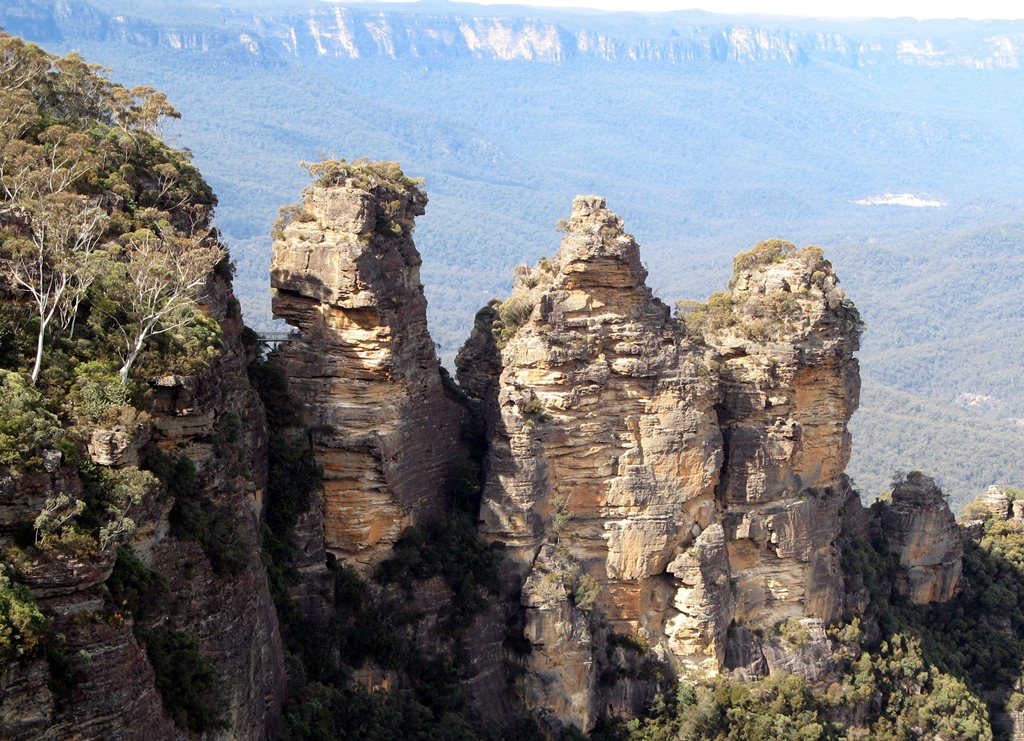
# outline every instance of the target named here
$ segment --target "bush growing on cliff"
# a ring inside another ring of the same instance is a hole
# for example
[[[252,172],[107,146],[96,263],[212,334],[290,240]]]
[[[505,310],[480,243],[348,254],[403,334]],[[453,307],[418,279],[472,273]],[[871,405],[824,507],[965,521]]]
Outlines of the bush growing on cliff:
[[[414,581],[441,576],[453,591],[455,612],[449,618],[463,627],[472,621],[473,616],[486,607],[487,603],[480,591],[496,591],[498,583],[497,568],[501,558],[479,535],[473,522],[469,517],[461,514],[455,514],[426,524],[422,528],[408,527],[395,544],[392,557],[380,563],[374,577],[384,583],[398,583],[411,592]]]
[[[370,191],[380,187],[407,190],[423,188],[424,182],[423,178],[410,178],[405,175],[399,163],[391,161],[372,161],[366,158],[361,158],[350,162],[343,159],[326,159],[320,162],[306,162],[300,163],[310,174],[317,178],[316,183],[324,187],[342,184],[349,179],[354,180],[357,187]]]
[[[223,708],[219,682],[211,664],[203,658],[196,640],[183,632],[164,627],[149,630],[143,628],[135,633],[144,647],[155,674],[156,686],[163,700],[164,709],[179,728],[196,733],[202,733],[228,728],[229,724],[223,716]]]
[[[42,465],[41,453],[45,449],[55,447],[64,434],[58,418],[47,409],[41,395],[27,384],[20,375],[9,371],[0,370],[0,397],[4,400],[0,408],[0,465],[20,465],[36,469]]]
[[[148,568],[142,563],[129,546],[122,546],[118,551],[116,563],[106,583],[113,603],[116,607],[126,609],[140,622],[147,622],[164,610],[170,591],[169,581],[165,575]]]
[[[316,184],[322,187],[336,186],[351,180],[356,187],[372,193],[376,196],[377,209],[375,227],[377,233],[386,237],[396,237],[410,233],[413,227],[413,220],[407,209],[410,203],[426,203],[426,197],[422,190],[424,182],[422,178],[409,178],[403,173],[399,164],[391,161],[373,161],[363,158],[350,162],[344,159],[329,159],[315,163],[305,162],[301,163],[316,179]]]
[[[0,562],[0,669],[15,661],[33,656],[41,649],[43,641],[48,632],[49,622],[27,588],[14,580],[9,566]]]
[[[222,576],[239,574],[246,566],[248,547],[234,523],[235,514],[227,507],[211,501],[198,486],[195,464],[186,456],[175,457],[164,453],[154,446],[146,448],[146,464],[151,472],[167,486],[168,493],[176,500],[169,517],[173,532],[177,537],[198,542],[216,574]]]
[[[492,324],[492,332],[494,332],[499,343],[499,347],[503,347],[529,319],[534,309],[534,302],[529,295],[523,294],[513,296],[503,302],[497,304],[498,319]]]
[[[307,636],[302,627],[301,612],[288,596],[288,581],[295,576],[289,564],[294,550],[293,531],[300,515],[308,510],[313,494],[322,485],[322,473],[314,458],[308,428],[303,424],[300,410],[288,390],[287,379],[281,366],[259,357],[247,367],[249,380],[259,395],[266,411],[270,431],[269,448],[269,477],[265,503],[265,526],[261,538],[261,547],[272,596],[284,627],[284,636],[292,649],[302,653]]]
[[[279,215],[275,221],[271,233],[272,238],[276,240],[283,239],[285,228],[293,222],[304,223],[315,221],[315,217],[306,210],[302,201],[284,206],[279,209]]]
[[[763,265],[779,262],[797,250],[793,243],[778,239],[768,239],[760,242],[750,250],[739,254],[734,258],[733,267],[734,274],[738,274]]]

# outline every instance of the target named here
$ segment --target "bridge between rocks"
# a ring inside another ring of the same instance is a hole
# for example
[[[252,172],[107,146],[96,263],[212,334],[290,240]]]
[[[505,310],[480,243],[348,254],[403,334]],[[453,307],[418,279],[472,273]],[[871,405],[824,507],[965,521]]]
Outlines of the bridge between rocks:
[[[258,334],[258,341],[268,346],[269,349],[276,350],[282,342],[298,336],[298,332],[264,332]]]

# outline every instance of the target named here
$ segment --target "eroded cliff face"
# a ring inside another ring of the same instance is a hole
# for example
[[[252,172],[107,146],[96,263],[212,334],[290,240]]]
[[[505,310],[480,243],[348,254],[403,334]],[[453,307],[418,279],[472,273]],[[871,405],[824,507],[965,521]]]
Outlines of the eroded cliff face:
[[[438,517],[444,510],[445,492],[458,451],[459,408],[444,396],[436,353],[426,326],[426,302],[419,279],[420,258],[411,237],[414,216],[422,214],[427,198],[415,183],[398,174],[366,170],[356,177],[350,172],[328,176],[305,190],[298,214],[275,241],[271,270],[275,313],[298,330],[280,349],[277,360],[289,377],[289,387],[314,435],[314,453],[324,472],[322,531],[326,549],[365,573],[387,555],[405,526]]]
[[[88,438],[88,455],[106,471],[147,463],[141,446],[150,442],[165,454],[189,457],[195,464],[195,493],[223,511],[236,560],[231,570],[216,570],[201,544],[170,524],[176,500],[165,490],[153,491],[127,511],[136,528],[127,543],[143,564],[166,577],[169,588],[146,625],[178,630],[194,639],[215,672],[225,730],[208,732],[210,738],[267,738],[276,728],[284,698],[283,653],[259,547],[262,490],[266,481],[266,426],[262,406],[246,380],[247,355],[240,338],[243,326],[228,282],[212,274],[202,296],[206,313],[221,324],[223,349],[205,370],[195,375],[151,379],[152,410],[146,416],[129,407],[122,411],[120,423],[97,429]],[[157,677],[138,636],[141,624],[123,604],[115,604],[107,587],[117,556],[117,544],[101,548],[67,539],[51,549],[7,551],[20,576],[51,620],[50,633],[66,660],[59,677],[45,657],[9,665],[0,681],[0,728],[5,738],[154,739],[190,738],[190,733],[172,720],[157,689]],[[0,468],[0,546],[21,546],[47,500],[62,494],[82,499],[85,487],[79,473],[55,451],[47,451],[39,473]],[[224,440],[224,417],[238,420],[236,440]]]
[[[913,472],[904,479],[896,481],[889,497],[881,499],[874,507],[885,549],[897,556],[899,561],[894,588],[896,592],[916,604],[948,601],[954,594],[962,571],[963,539],[960,528],[941,491],[932,478]],[[1010,502],[996,489],[985,501],[994,516],[1004,520],[1010,518]]]
[[[844,596],[836,539],[841,526],[841,511],[846,498],[842,478],[852,448],[847,423],[859,402],[859,367],[852,353],[858,348],[859,317],[841,292],[830,267],[816,246],[798,250],[773,239],[736,258],[731,296],[714,296],[704,327],[706,340],[721,354],[719,376],[724,397],[718,413],[727,451],[718,492],[735,594],[733,620],[742,626],[767,627],[789,618],[814,617],[828,622],[838,617]]]
[[[531,269],[519,268],[512,298],[480,313],[476,330],[458,358],[460,382],[483,402],[491,436],[481,517],[483,534],[506,545],[510,580],[519,582],[530,652],[520,690],[529,707],[586,729],[609,707],[628,714],[656,682],[651,673],[629,670],[630,659],[615,646],[630,645],[676,672],[691,669],[713,673],[724,665],[731,641],[741,664],[756,673],[800,665],[799,657],[783,656],[754,635],[789,618],[805,620],[812,637],[839,614],[843,599],[837,540],[846,490],[841,477],[851,449],[846,424],[857,404],[860,380],[854,358],[860,322],[819,250],[770,241],[738,258],[732,294],[716,294],[708,304],[683,307],[678,322],[646,286],[637,244],[601,198],[577,197],[559,255]]]

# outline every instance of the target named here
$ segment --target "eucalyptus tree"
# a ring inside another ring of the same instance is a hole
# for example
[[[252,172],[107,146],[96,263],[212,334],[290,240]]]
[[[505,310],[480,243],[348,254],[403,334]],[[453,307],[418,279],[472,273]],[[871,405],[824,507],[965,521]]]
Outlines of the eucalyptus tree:
[[[126,384],[132,367],[144,349],[149,338],[183,328],[196,320],[200,309],[197,300],[213,269],[227,254],[210,235],[182,235],[165,222],[150,229],[141,229],[122,237],[123,247],[108,271],[113,300],[118,310],[110,315],[122,336],[118,353],[123,363],[118,373],[122,384]]]

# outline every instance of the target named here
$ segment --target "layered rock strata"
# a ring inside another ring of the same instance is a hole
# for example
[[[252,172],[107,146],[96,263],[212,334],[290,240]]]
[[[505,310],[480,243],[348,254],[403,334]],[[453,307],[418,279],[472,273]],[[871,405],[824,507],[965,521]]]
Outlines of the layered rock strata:
[[[954,595],[962,570],[963,540],[959,526],[945,498],[933,479],[918,472],[913,472],[895,482],[890,496],[881,498],[876,507],[884,547],[896,556],[899,562],[894,588],[896,592],[916,604],[947,601]],[[984,502],[991,508],[994,517],[1005,520],[1010,518],[1010,503],[999,491],[990,493]]]
[[[223,349],[206,370],[190,377],[176,376],[150,380],[153,408],[148,416],[126,406],[117,426],[90,434],[87,448],[95,464],[112,469],[141,464],[140,445],[148,439],[166,454],[188,456],[196,466],[196,493],[228,512],[238,568],[217,574],[200,544],[177,533],[169,519],[176,501],[165,492],[153,492],[127,512],[137,526],[128,544],[143,564],[168,578],[167,607],[151,621],[191,636],[216,674],[225,731],[211,732],[210,738],[268,738],[275,732],[285,693],[283,658],[276,617],[259,551],[262,493],[266,480],[266,423],[259,399],[249,386],[244,369],[249,359],[241,341],[242,323],[228,281],[212,274],[203,294],[204,310],[221,325]],[[140,625],[122,605],[112,604],[107,586],[117,555],[116,545],[75,553],[65,548],[30,550],[16,560],[19,577],[30,589],[52,621],[50,629],[67,661],[64,679],[55,679],[45,657],[9,666],[0,681],[0,736],[15,739],[186,739],[192,735],[172,721],[157,689],[157,678],[137,634]],[[18,545],[48,498],[60,495],[83,498],[83,484],[76,469],[47,453],[43,470],[32,474],[0,468],[0,512],[4,521],[0,546]],[[222,422],[229,415],[240,421],[237,441],[223,441]]]
[[[852,353],[858,348],[859,316],[838,287],[835,275],[817,246],[797,250],[787,243],[772,239],[735,258],[731,295],[714,295],[702,319],[705,339],[721,354],[718,375],[724,399],[717,409],[726,451],[717,496],[726,537],[734,597],[732,618],[737,624],[760,627],[807,615],[829,621],[838,617],[843,603],[843,585],[837,541],[846,493],[841,479],[852,450],[847,423],[858,404],[860,385],[858,364]]]
[[[326,549],[364,573],[389,553],[405,526],[442,515],[444,496],[458,452],[459,411],[444,395],[436,354],[426,326],[426,302],[419,279],[420,258],[411,236],[414,217],[423,214],[427,196],[390,163],[376,163],[333,172],[305,190],[297,214],[276,239],[271,270],[275,314],[297,329],[292,338],[281,346],[277,360],[288,375],[289,387],[314,435],[314,453],[324,472],[322,527]]]
[[[506,545],[512,581],[521,587],[520,605],[530,646],[520,692],[535,712],[586,728],[610,708],[627,714],[643,692],[614,646],[633,645],[673,670],[717,671],[725,662],[730,639],[790,619],[808,619],[812,636],[841,610],[843,594],[836,541],[846,492],[840,481],[851,446],[846,424],[857,405],[859,386],[855,359],[859,321],[818,248],[797,249],[785,242],[764,243],[737,260],[732,294],[716,294],[708,304],[685,306],[678,321],[647,287],[637,244],[600,197],[577,197],[558,257],[518,271],[512,297],[481,312],[473,336],[457,360],[460,382],[484,404],[490,438],[481,520],[483,534]],[[743,653],[756,665],[792,666],[795,660],[756,639]]]

